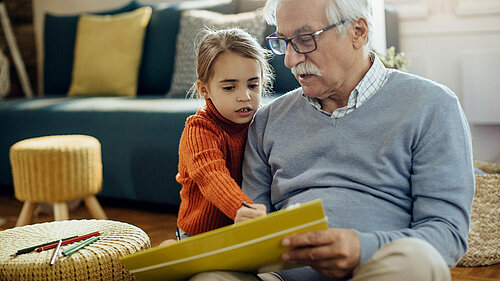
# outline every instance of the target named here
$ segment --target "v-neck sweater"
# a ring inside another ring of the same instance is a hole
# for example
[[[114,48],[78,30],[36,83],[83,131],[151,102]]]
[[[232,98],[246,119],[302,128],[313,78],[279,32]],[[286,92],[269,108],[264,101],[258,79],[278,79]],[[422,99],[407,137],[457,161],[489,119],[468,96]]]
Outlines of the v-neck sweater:
[[[242,190],[257,203],[265,204],[269,210],[279,210],[294,204],[321,198],[330,227],[355,229],[361,242],[361,264],[369,259],[375,251],[387,243],[405,237],[415,237],[426,240],[438,250],[450,266],[454,266],[466,251],[470,220],[469,216],[474,190],[471,138],[467,121],[456,96],[445,86],[414,75],[393,71],[389,75],[384,86],[360,107],[342,118],[334,118],[312,106],[304,96],[300,88],[282,96],[264,106],[257,112],[249,129],[243,167],[243,179]],[[298,274],[284,280],[313,280]]]
[[[198,110],[196,114],[188,117],[180,140],[178,173],[175,179],[183,186],[180,192],[181,202],[178,215],[177,225],[191,236],[231,224],[235,218],[236,212],[241,206],[242,201],[253,202],[241,191],[241,173],[242,159],[249,123],[237,124],[223,117],[217,110],[210,100],[206,98],[206,106]]]

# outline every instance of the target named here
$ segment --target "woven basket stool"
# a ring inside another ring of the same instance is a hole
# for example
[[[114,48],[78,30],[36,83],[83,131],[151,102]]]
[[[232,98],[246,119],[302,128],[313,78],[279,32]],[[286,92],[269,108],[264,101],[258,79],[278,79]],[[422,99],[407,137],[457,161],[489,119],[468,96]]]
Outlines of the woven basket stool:
[[[24,226],[0,231],[0,244],[3,248],[0,252],[0,280],[134,280],[133,275],[119,262],[119,257],[137,252],[141,250],[150,248],[150,239],[144,231],[137,227],[126,223],[108,220],[69,220],[43,223]],[[76,242],[62,246],[54,265],[49,265],[54,249],[39,252],[35,251],[13,257],[17,250],[77,235],[85,235],[96,231],[100,232],[100,239],[76,252],[68,256],[63,256],[61,252],[81,242]]]
[[[33,212],[37,202],[53,203],[54,217],[57,221],[70,219],[66,201],[82,198],[93,217],[97,219],[106,219],[106,215],[94,195],[102,189],[102,174],[101,149],[99,141],[94,137],[82,135],[58,135],[27,139],[15,143],[10,150],[10,159],[12,168],[15,196],[18,200],[25,202],[17,221],[16,226],[22,226],[30,223]]]
[[[475,161],[473,165],[486,173],[485,175],[475,174],[475,182],[476,189],[471,211],[471,225],[468,240],[469,248],[463,258],[459,261],[458,266],[466,267],[479,266],[484,266],[496,264],[500,264],[500,164],[479,161]]]

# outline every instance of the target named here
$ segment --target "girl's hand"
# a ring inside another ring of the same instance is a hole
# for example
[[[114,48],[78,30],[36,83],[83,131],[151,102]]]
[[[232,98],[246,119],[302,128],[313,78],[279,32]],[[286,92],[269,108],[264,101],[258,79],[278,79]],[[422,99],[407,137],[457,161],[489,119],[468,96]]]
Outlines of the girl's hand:
[[[160,243],[160,247],[161,246],[177,242],[176,240],[172,239],[168,239],[163,241]]]
[[[234,222],[236,223],[251,219],[257,217],[266,215],[266,206],[262,204],[246,204],[250,207],[243,206],[238,209]]]

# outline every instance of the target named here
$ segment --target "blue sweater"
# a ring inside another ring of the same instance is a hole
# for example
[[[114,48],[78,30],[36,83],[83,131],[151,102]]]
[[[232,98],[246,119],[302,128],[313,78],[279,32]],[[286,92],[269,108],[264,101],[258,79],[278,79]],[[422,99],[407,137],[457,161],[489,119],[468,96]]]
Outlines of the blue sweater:
[[[244,159],[242,190],[255,202],[265,204],[270,211],[281,209],[295,203],[302,203],[318,198],[322,199],[330,227],[355,229],[361,242],[361,264],[369,259],[375,251],[385,244],[404,237],[416,237],[427,241],[439,251],[450,267],[454,266],[466,251],[472,201],[474,192],[474,178],[470,130],[457,98],[448,88],[428,80],[412,75],[395,71],[390,73],[386,84],[359,108],[344,117],[336,119],[315,108],[308,102],[299,88],[262,107],[257,113],[250,127]]]

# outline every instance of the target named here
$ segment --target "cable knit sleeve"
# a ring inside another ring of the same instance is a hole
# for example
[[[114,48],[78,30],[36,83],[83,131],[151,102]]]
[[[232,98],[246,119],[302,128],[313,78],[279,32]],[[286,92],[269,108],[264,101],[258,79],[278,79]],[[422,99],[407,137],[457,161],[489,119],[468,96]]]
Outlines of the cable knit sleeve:
[[[187,170],[188,177],[196,183],[201,193],[205,199],[214,205],[227,216],[232,219],[236,217],[236,212],[241,206],[241,201],[252,202],[243,192],[231,175],[227,167],[224,152],[226,145],[223,136],[224,132],[209,120],[198,117],[188,119],[180,145],[180,156],[184,162]]]

